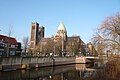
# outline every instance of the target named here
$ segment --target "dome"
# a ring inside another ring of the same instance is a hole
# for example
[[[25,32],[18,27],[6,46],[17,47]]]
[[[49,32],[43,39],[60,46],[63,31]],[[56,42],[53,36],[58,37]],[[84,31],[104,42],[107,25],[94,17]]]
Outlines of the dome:
[[[58,30],[63,30],[64,32],[68,32],[67,31],[63,22],[61,22],[57,30],[60,31]]]

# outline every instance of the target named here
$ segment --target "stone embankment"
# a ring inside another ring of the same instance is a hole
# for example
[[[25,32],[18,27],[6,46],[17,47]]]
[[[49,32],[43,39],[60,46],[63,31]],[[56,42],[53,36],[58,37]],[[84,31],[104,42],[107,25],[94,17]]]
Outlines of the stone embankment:
[[[4,58],[0,58],[0,70],[3,71],[13,70],[24,69],[28,69],[40,67],[49,66],[63,65],[68,64],[84,63],[86,63],[86,61],[84,57],[53,57],[55,58],[51,57],[41,57],[43,58],[39,57],[29,57],[31,58],[27,57],[26,58],[24,57],[25,58],[21,57],[8,57]]]

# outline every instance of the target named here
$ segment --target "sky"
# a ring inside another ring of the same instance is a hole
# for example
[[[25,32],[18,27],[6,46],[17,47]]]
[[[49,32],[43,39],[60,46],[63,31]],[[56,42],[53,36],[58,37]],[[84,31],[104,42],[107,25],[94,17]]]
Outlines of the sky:
[[[4,35],[8,35],[9,29],[12,31],[11,36],[17,39],[17,41],[18,41],[22,42],[23,38],[29,36],[30,39],[31,23],[33,22],[37,22],[45,27],[45,37],[51,37],[51,36],[56,34],[57,30],[58,27],[61,21],[63,21],[65,26],[67,30],[67,35],[70,36],[80,36],[82,40],[86,43],[90,42],[93,35],[97,29],[104,20],[106,17],[111,16],[118,12],[120,12],[120,0],[0,0],[0,34]]]

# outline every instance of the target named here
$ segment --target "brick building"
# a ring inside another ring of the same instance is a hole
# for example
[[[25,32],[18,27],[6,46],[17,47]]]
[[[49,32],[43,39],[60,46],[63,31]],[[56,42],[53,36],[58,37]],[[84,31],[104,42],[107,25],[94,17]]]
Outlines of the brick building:
[[[17,45],[21,43],[17,43],[17,40],[15,38],[9,37],[2,35],[0,35],[0,56],[15,56],[16,55],[16,51],[20,51],[21,53],[21,45]]]

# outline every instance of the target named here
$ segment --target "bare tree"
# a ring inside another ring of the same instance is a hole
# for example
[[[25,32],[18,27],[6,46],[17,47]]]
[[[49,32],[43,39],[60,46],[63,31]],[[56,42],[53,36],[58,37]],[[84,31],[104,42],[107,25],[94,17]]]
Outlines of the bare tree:
[[[118,13],[114,15],[106,18],[102,23],[98,29],[97,33],[93,38],[93,42],[97,49],[97,51],[101,54],[109,52],[108,51],[112,53],[120,53],[120,13]]]
[[[61,39],[57,40],[57,43],[56,41],[54,45],[55,51],[55,55],[62,56],[62,46]]]
[[[46,40],[48,41],[42,42],[38,42],[40,43],[36,46],[35,51],[35,53],[43,53],[40,55],[49,55],[49,53],[53,53],[54,47],[54,41],[51,39]]]
[[[97,55],[104,55],[105,54],[104,50],[105,52],[104,48],[105,50],[105,45],[106,45],[102,37],[102,36],[97,33],[97,34],[93,36],[92,40],[92,44],[93,44],[97,51]]]
[[[39,43],[36,47],[35,49],[35,53],[40,52],[38,53],[42,52],[41,49],[42,51],[41,47],[42,48],[40,41]]]
[[[7,47],[7,58],[10,54],[10,39],[12,32],[12,27],[13,26],[9,27],[8,33],[8,37],[7,42],[8,42]]]
[[[53,53],[54,47],[54,43],[52,39],[48,39],[45,43],[46,44],[42,45],[41,49],[42,47],[42,51],[45,55],[49,55],[49,53]]]
[[[24,37],[23,40],[23,45],[24,51],[26,54],[26,50],[28,47],[29,41],[29,37],[27,36],[28,37]]]
[[[110,49],[115,53],[120,53],[120,13],[118,13],[114,15],[106,18],[106,19],[101,25],[99,29],[99,33],[103,36],[104,41],[107,42],[107,46],[106,47]]]
[[[76,41],[78,40],[73,40],[75,41],[68,42],[67,49],[70,54],[70,55],[74,56],[79,54],[79,42]]]

